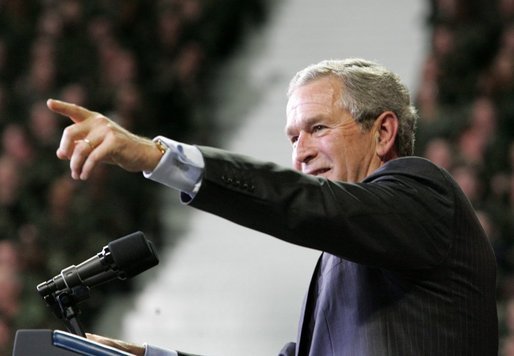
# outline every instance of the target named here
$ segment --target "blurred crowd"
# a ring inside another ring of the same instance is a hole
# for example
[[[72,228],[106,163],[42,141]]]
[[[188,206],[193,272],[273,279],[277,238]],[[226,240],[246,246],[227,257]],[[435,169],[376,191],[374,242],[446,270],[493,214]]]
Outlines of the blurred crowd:
[[[267,7],[265,0],[156,0],[10,0],[0,2],[0,355],[9,354],[15,330],[19,328],[64,328],[63,323],[52,315],[36,291],[36,285],[59,273],[64,267],[79,263],[96,254],[111,240],[139,230],[158,245],[162,239],[158,215],[160,202],[157,185],[148,184],[141,175],[129,175],[103,165],[86,184],[70,179],[68,163],[59,161],[55,155],[62,129],[70,123],[47,110],[45,102],[49,98],[58,98],[101,111],[136,133],[151,136],[157,133],[184,140],[207,144],[214,134],[210,115],[200,115],[203,100],[207,100],[206,89],[217,68],[239,45],[247,32],[265,20]],[[87,327],[101,309],[103,299],[107,294],[130,291],[130,283],[114,284],[94,290],[79,320]]]
[[[450,171],[471,201],[493,246],[498,262],[498,273],[497,286],[501,339],[501,355],[514,356],[514,0],[431,0],[431,9],[428,19],[428,28],[430,36],[429,50],[421,69],[416,101],[421,117],[418,130],[417,154],[425,156]]]

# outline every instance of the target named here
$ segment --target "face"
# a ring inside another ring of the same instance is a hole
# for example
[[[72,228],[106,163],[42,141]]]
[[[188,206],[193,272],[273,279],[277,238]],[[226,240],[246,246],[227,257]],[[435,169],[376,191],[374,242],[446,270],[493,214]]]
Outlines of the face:
[[[338,79],[331,77],[324,77],[299,87],[294,90],[288,102],[286,132],[293,148],[292,157],[294,169],[310,175],[324,177],[328,179],[350,182],[359,182],[380,166],[380,159],[376,156],[375,148],[374,129],[367,131],[363,130],[355,121],[351,115],[340,103],[342,89]]]

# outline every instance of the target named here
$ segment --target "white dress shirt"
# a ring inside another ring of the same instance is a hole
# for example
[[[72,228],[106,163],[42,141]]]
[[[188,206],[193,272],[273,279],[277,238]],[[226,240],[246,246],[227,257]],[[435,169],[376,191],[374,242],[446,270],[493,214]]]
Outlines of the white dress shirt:
[[[159,140],[167,146],[167,150],[154,170],[150,172],[143,172],[144,176],[149,179],[153,180],[181,192],[186,193],[193,197],[200,187],[204,166],[203,156],[197,147],[172,140],[158,135],[154,140]]]

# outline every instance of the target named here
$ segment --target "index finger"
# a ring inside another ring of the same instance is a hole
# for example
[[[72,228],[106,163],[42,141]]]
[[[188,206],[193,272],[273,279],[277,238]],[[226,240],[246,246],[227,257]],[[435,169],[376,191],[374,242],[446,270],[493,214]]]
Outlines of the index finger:
[[[83,121],[91,116],[92,112],[83,107],[70,103],[59,100],[53,99],[47,99],[47,107],[54,112],[69,117],[73,122],[78,123]]]

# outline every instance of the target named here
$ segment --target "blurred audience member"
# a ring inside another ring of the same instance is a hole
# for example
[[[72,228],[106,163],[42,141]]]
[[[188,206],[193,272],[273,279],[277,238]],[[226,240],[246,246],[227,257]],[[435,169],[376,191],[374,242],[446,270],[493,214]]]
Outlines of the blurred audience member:
[[[111,113],[122,125],[141,134],[151,135],[165,127],[179,137],[188,135],[188,127],[198,120],[191,105],[199,105],[206,92],[208,75],[231,51],[216,51],[212,49],[235,49],[238,43],[225,37],[232,31],[241,34],[252,28],[248,23],[241,23],[241,19],[252,19],[255,8],[266,8],[266,0],[251,0],[245,3],[226,0],[213,4],[198,0],[122,1],[83,1],[79,0],[43,1],[3,1],[0,6],[0,129],[0,297],[0,354],[8,354],[14,327],[34,328],[55,326],[55,319],[34,290],[37,284],[67,266],[88,258],[109,241],[136,230],[143,230],[158,246],[161,240],[156,199],[157,189],[139,184],[142,178],[122,176],[99,171],[87,185],[76,184],[69,179],[66,167],[55,156],[61,129],[67,123],[54,117],[43,103],[51,96]],[[6,268],[7,250],[19,255],[18,268]],[[86,321],[91,321],[101,306],[90,306]],[[207,6],[232,9],[228,11],[209,12],[209,17],[205,16]],[[70,245],[59,243],[61,235],[66,235]]]

